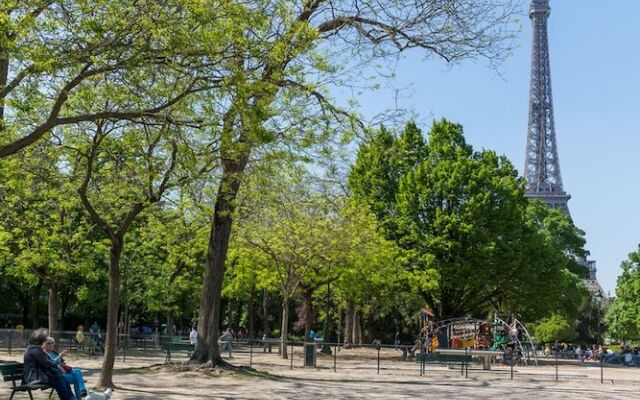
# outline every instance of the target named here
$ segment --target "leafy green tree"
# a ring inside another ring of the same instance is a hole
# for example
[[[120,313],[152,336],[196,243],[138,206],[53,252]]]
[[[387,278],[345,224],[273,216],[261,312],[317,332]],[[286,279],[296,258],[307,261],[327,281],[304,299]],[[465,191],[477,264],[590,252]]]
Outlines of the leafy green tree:
[[[588,293],[582,281],[581,276],[585,267],[580,265],[575,259],[576,255],[584,254],[584,233],[574,226],[569,216],[558,210],[550,208],[540,201],[530,200],[527,205],[522,231],[514,243],[517,250],[516,266],[511,276],[511,280],[497,298],[495,309],[508,314],[512,313],[527,321],[535,321],[553,314],[561,315],[569,321],[575,321],[578,317],[580,309],[587,300]]]
[[[102,122],[96,125],[92,136],[86,138],[83,131],[68,141],[77,145],[75,159],[70,159],[71,163],[83,166],[84,173],[80,180],[78,192],[83,206],[93,222],[109,242],[109,266],[108,270],[109,286],[105,355],[100,380],[101,386],[112,386],[112,374],[117,346],[117,331],[119,304],[120,276],[120,262],[125,246],[125,239],[136,219],[143,211],[161,200],[168,189],[176,184],[176,170],[179,159],[178,144],[181,140],[181,132],[168,125],[160,126],[121,124],[117,122]]]
[[[201,27],[213,25],[203,22],[212,15],[203,4],[189,0],[151,2],[99,0],[67,0],[63,1],[43,0],[6,0],[0,6],[0,158],[9,156],[40,140],[54,128],[108,119],[144,120],[160,114],[159,119],[167,118],[165,110],[191,93],[203,89],[197,83],[201,77],[194,73],[198,57],[212,56],[217,49],[215,37],[225,38],[225,29],[215,32]],[[148,89],[163,81],[148,78],[187,67],[191,70],[182,76],[183,86],[179,86],[162,101],[156,101],[148,96]],[[107,92],[113,102],[103,102],[94,94],[99,90]],[[91,107],[78,108],[76,104],[96,100]],[[125,97],[130,101],[117,101]]]
[[[629,254],[629,258],[621,263],[622,274],[618,278],[616,288],[616,296],[606,316],[610,332],[617,337],[623,339],[636,338],[640,337],[640,245],[638,250]]]
[[[406,252],[406,263],[410,284],[436,312],[439,318],[473,315],[483,316],[492,311],[518,315],[533,320],[547,316],[551,312],[562,312],[575,318],[584,294],[578,278],[571,270],[575,263],[565,254],[583,254],[584,239],[568,217],[537,202],[528,202],[524,196],[524,183],[508,160],[490,151],[475,152],[465,141],[460,126],[444,120],[433,124],[427,145],[423,143],[415,126],[409,125],[396,140],[383,129],[367,144],[362,145],[348,181],[357,200],[370,206],[375,210],[386,236],[396,241]]]
[[[94,249],[91,241],[93,237],[92,227],[84,217],[79,199],[74,195],[72,183],[69,179],[69,173],[63,171],[59,151],[46,146],[34,146],[19,158],[0,160],[0,179],[5,183],[0,189],[4,207],[0,211],[0,216],[4,231],[11,235],[7,243],[11,257],[2,257],[9,273],[17,280],[26,280],[32,286],[37,281],[44,283],[49,291],[48,308],[49,331],[54,332],[59,330],[58,321],[61,317],[59,296],[61,287],[74,275],[83,274],[93,266],[90,254]]]
[[[547,318],[546,318],[535,325],[534,334],[537,340],[543,343],[548,343],[556,341],[554,340],[571,342],[575,339],[577,335],[574,327],[565,317],[555,314]]]
[[[200,280],[206,247],[206,231],[208,223],[202,214],[195,211],[190,200],[183,199],[172,204],[167,201],[163,208],[156,208],[145,214],[144,222],[137,230],[137,235],[129,253],[128,261],[137,266],[133,272],[142,275],[137,277],[131,276],[140,280],[143,287],[140,291],[140,304],[144,306],[146,311],[166,315],[168,328],[173,327],[175,317],[191,320],[194,314],[197,303],[194,293],[198,292],[201,284]]]
[[[497,5],[475,0],[466,0],[458,7],[451,7],[447,0],[424,2],[404,0],[388,3],[370,1],[356,2],[349,0],[270,0],[256,2],[250,1],[236,14],[241,16],[233,28],[246,32],[238,36],[243,39],[233,46],[234,55],[222,121],[221,160],[221,179],[218,187],[200,305],[198,329],[207,340],[200,340],[193,358],[203,362],[221,363],[217,340],[221,309],[220,305],[229,240],[237,196],[248,161],[268,143],[303,145],[319,141],[327,141],[334,133],[336,125],[343,127],[358,125],[358,121],[350,111],[335,105],[324,93],[325,82],[336,82],[341,70],[331,61],[333,56],[346,61],[354,55],[370,60],[384,57],[412,48],[418,48],[452,62],[480,56],[495,60],[505,55],[514,9],[511,0],[503,0]]]

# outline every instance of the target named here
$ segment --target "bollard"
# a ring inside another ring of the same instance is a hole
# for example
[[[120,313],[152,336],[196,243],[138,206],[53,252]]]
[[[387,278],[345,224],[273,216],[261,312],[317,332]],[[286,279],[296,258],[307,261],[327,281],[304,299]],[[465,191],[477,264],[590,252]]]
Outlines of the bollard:
[[[465,348],[465,365],[464,363],[465,369],[465,378],[468,378],[468,362],[467,358],[468,354],[468,348]]]
[[[338,348],[337,343],[334,347],[334,372],[336,372],[337,356],[337,352]]]
[[[601,377],[601,383],[604,383],[603,374],[603,364],[604,356],[603,358],[601,354],[600,361]]]
[[[293,369],[293,359],[294,351],[293,344],[291,344],[291,354],[290,369]]]
[[[556,381],[558,381],[558,352],[556,349],[555,356],[555,360],[556,362],[555,361],[556,373]]]
[[[380,370],[380,346],[378,346],[377,351],[377,374],[379,374]]]
[[[510,375],[510,379],[513,380],[513,372],[514,356],[515,352],[512,352],[511,357]]]
[[[123,363],[126,363],[126,342],[127,340],[125,335],[124,342],[124,343],[122,347],[123,353]]]
[[[248,341],[250,342],[250,367],[252,367],[252,363],[253,347],[253,342],[252,340]]]
[[[8,354],[11,355],[12,347],[12,341],[13,331],[9,331],[8,351]]]

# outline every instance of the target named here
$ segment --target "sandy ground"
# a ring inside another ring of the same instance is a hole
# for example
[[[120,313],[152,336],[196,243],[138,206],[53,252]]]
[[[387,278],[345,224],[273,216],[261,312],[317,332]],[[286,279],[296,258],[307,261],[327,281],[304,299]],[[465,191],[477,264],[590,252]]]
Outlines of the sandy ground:
[[[491,371],[483,371],[480,365],[473,365],[468,372],[468,378],[461,376],[460,371],[441,366],[429,366],[426,375],[420,376],[418,363],[399,360],[399,354],[392,349],[382,350],[379,374],[375,353],[369,349],[347,350],[342,349],[336,360],[336,373],[333,369],[334,358],[323,355],[318,357],[316,368],[302,368],[301,352],[295,352],[292,370],[290,360],[281,360],[277,354],[236,352],[229,361],[242,368],[223,370],[200,369],[183,364],[187,357],[184,353],[174,354],[172,363],[164,365],[165,355],[159,352],[154,354],[135,352],[129,353],[125,362],[120,354],[116,360],[114,382],[117,387],[112,399],[328,399],[505,399],[542,398],[549,399],[640,399],[640,368],[605,368],[603,384],[599,366],[579,363],[569,363],[559,366],[557,382],[555,365],[543,366],[515,367],[513,380],[508,366],[494,366]],[[102,362],[101,358],[72,354],[66,358],[69,363],[83,369],[89,388],[96,384]],[[10,355],[0,352],[0,359],[4,361],[21,361],[21,354]],[[7,383],[0,385],[0,397],[10,397]],[[44,399],[49,393],[40,392],[34,397]],[[13,398],[28,398],[26,394],[20,393]],[[248,367],[251,358],[252,368]]]

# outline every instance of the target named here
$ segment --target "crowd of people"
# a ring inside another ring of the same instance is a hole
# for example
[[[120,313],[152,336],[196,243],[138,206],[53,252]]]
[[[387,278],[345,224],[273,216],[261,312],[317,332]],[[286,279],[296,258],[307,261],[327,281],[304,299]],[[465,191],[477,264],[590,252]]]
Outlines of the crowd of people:
[[[566,343],[560,343],[556,342],[553,345],[549,344],[544,347],[544,355],[548,357],[558,356],[560,358],[566,358],[575,359],[583,361],[598,361],[602,360],[606,363],[614,363],[625,364],[629,366],[640,366],[640,348],[636,347],[632,347],[623,343],[619,347],[619,351],[614,350],[614,348],[601,345],[584,346]]]

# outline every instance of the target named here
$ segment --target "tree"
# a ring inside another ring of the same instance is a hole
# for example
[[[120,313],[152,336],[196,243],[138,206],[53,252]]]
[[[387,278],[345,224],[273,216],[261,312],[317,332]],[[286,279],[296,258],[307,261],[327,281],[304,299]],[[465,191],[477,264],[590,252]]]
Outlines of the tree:
[[[0,160],[0,180],[5,183],[0,189],[0,196],[3,200],[4,207],[0,211],[0,218],[10,234],[7,244],[10,248],[11,257],[2,257],[9,273],[16,279],[30,282],[32,286],[37,281],[43,283],[48,290],[48,326],[50,333],[59,331],[60,307],[59,295],[61,287],[75,275],[86,272],[92,265],[93,260],[89,253],[94,250],[92,245],[93,228],[82,214],[82,207],[77,197],[73,195],[73,186],[69,178],[72,172],[65,169],[61,162],[60,151],[47,146],[34,146],[19,157]]]
[[[572,342],[576,337],[576,332],[574,327],[562,316],[554,314],[550,317],[543,320],[534,326],[534,333],[537,340],[543,343],[547,343],[554,342],[555,340]]]
[[[352,114],[333,104],[322,92],[321,85],[336,67],[321,52],[335,50],[335,54],[381,58],[413,48],[418,48],[452,62],[482,56],[494,61],[502,58],[508,51],[509,27],[515,8],[510,0],[490,4],[483,1],[465,0],[452,7],[446,0],[426,1],[401,0],[391,3],[369,2],[354,2],[350,0],[274,0],[247,3],[244,18],[239,21],[238,28],[246,31],[241,42],[235,45],[231,85],[222,119],[222,143],[220,148],[222,174],[217,193],[200,305],[198,331],[201,335],[193,359],[221,363],[217,340],[220,317],[220,304],[229,240],[237,196],[248,160],[264,145],[297,132],[298,144],[329,137],[336,120],[341,124],[358,124]]]
[[[7,157],[40,140],[54,128],[107,119],[143,120],[158,115],[189,94],[202,88],[195,83],[201,78],[194,74],[198,60],[211,56],[219,49],[210,34],[219,34],[220,39],[226,36],[224,29],[215,33],[202,28],[204,15],[208,12],[190,0],[170,0],[159,2],[141,2],[99,0],[83,1],[71,0],[62,2],[50,0],[7,0],[0,7],[0,106],[0,158]],[[181,77],[186,84],[161,101],[151,102],[147,95],[147,88],[158,82],[149,81],[150,70],[158,74],[185,68],[190,70]],[[99,90],[106,91],[114,102],[94,102],[93,107],[78,108],[76,103],[101,98],[94,93]],[[116,101],[120,96],[126,96],[130,101]],[[210,51],[204,51],[202,46],[205,42]]]
[[[575,317],[582,298],[578,277],[570,271],[571,259],[564,254],[583,254],[584,239],[568,217],[539,203],[530,203],[524,196],[524,182],[507,159],[487,150],[476,152],[465,142],[461,126],[442,120],[433,124],[428,143],[424,143],[417,128],[410,123],[397,140],[383,129],[366,144],[362,145],[349,177],[356,199],[375,210],[385,235],[407,251],[406,269],[410,274],[411,285],[441,319],[469,315],[485,316],[489,311],[511,313],[535,319],[563,310]]]
[[[629,258],[621,263],[622,274],[618,278],[616,288],[616,296],[606,316],[610,332],[619,338],[626,339],[640,337],[640,245],[638,250],[629,254]]]
[[[84,137],[84,130],[75,138],[69,141],[78,144],[76,158],[70,162],[84,166],[84,174],[80,181],[78,192],[83,206],[93,222],[109,242],[109,288],[105,354],[100,379],[100,386],[113,386],[112,374],[117,346],[117,334],[120,281],[120,261],[125,245],[125,238],[137,217],[147,208],[157,203],[163,198],[165,191],[176,183],[175,173],[178,162],[178,144],[181,139],[181,132],[170,125],[155,127],[149,125],[123,124],[106,121],[96,124],[92,137]]]

